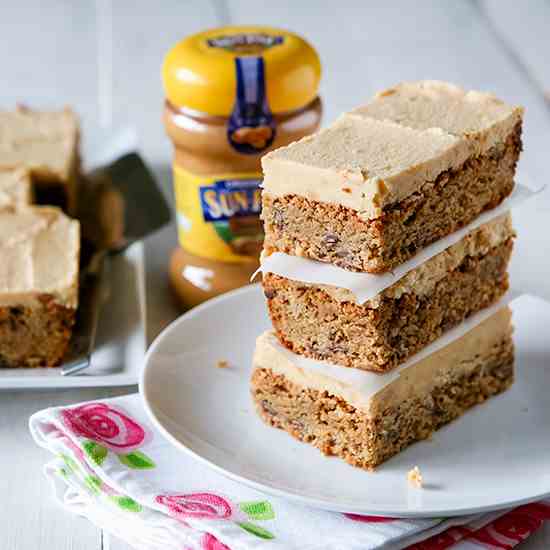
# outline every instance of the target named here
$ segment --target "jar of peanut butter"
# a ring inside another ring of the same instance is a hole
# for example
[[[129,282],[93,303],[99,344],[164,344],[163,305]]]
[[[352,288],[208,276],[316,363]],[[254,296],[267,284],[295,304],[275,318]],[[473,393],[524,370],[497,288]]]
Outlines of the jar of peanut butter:
[[[174,145],[173,175],[180,246],[172,254],[170,272],[172,285],[183,307],[190,307],[216,295],[247,284],[258,265],[263,236],[259,215],[261,207],[261,156],[272,149],[285,145],[317,130],[320,123],[322,108],[318,93],[321,67],[317,53],[305,40],[293,33],[271,27],[229,26],[206,31],[189,37],[174,46],[165,56],[162,73],[166,98],[163,118],[167,133]]]

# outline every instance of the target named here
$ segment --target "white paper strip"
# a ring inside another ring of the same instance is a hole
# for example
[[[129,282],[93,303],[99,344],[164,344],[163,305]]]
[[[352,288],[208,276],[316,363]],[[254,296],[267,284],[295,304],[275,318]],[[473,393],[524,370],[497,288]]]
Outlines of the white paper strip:
[[[393,272],[381,274],[360,273],[346,270],[331,264],[277,252],[262,258],[259,272],[270,272],[289,279],[312,284],[329,285],[347,289],[355,295],[357,303],[361,304],[374,297],[382,291],[394,284],[409,272],[428,260],[459,241],[473,230],[515,207],[542,191],[544,186],[537,189],[531,185],[517,184],[512,194],[494,209],[484,212],[468,225],[446,237],[435,242],[420,251],[411,259],[395,268]]]
[[[511,290],[496,303],[474,314],[457,326],[445,332],[442,336],[413,356],[400,366],[387,373],[383,374],[336,365],[325,361],[319,361],[295,354],[277,342],[275,345],[279,348],[280,352],[286,355],[295,366],[305,371],[330,378],[352,388],[355,395],[360,395],[362,400],[367,400],[400,376],[404,371],[425,358],[450,344],[472,330],[499,310],[525,294]]]

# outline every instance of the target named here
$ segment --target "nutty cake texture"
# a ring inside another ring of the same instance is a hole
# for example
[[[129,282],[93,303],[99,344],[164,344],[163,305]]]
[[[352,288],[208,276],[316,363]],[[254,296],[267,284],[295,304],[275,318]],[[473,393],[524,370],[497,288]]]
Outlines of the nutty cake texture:
[[[37,303],[32,306],[21,306],[0,307],[0,367],[51,367],[59,365],[69,345],[75,318],[75,309],[58,304],[52,294],[42,294],[37,296]]]
[[[415,442],[428,438],[442,426],[459,417],[470,408],[509,388],[514,380],[514,353],[511,335],[510,311],[505,308],[453,343],[403,371],[397,378],[392,378],[384,388],[370,395],[363,395],[342,383],[334,384],[325,376],[316,377],[312,369],[307,375],[279,348],[275,338],[263,335],[258,339],[251,383],[251,392],[260,417],[269,425],[286,431],[295,438],[314,446],[327,455],[337,456],[354,466],[371,470]],[[365,373],[366,376],[381,376],[374,373]]]
[[[479,228],[451,247],[417,268],[377,296],[363,304],[357,304],[351,292],[333,287],[303,283],[268,273],[263,275],[263,285],[273,326],[281,343],[298,354],[349,367],[377,371],[387,371],[404,362],[411,356],[474,313],[498,301],[509,287],[507,269],[512,250],[514,233],[509,215],[504,215]]]
[[[264,182],[262,217],[264,221],[266,252],[279,251],[333,264],[352,271],[386,272],[409,259],[420,249],[470,223],[481,213],[498,205],[513,191],[516,166],[521,149],[522,108],[508,106],[490,94],[471,92],[440,82],[405,83],[377,96],[372,102],[341,117],[335,124],[315,135],[270,153],[263,158]]]

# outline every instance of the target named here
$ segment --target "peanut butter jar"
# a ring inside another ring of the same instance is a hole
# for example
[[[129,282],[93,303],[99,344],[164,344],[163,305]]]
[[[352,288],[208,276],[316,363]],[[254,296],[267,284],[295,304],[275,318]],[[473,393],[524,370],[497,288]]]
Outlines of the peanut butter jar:
[[[295,34],[277,28],[248,26],[227,26],[206,31],[188,37],[174,46],[163,59],[162,76],[166,98],[163,119],[167,133],[174,145],[173,178],[180,246],[173,252],[170,264],[171,283],[183,307],[191,307],[209,298],[246,284],[258,266],[263,237],[260,219],[262,177],[259,159],[268,151],[288,144],[316,131],[320,124],[322,108],[318,93],[321,69],[317,53],[304,39]]]

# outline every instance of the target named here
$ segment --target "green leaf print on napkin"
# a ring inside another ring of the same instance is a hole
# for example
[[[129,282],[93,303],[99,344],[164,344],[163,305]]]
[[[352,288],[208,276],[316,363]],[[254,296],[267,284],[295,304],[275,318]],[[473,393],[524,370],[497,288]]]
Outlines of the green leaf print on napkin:
[[[110,496],[110,500],[116,504],[117,506],[126,511],[137,513],[142,511],[142,506],[137,502],[131,498],[126,496]]]
[[[101,467],[101,465],[107,456],[108,452],[107,448],[93,441],[88,440],[83,443],[83,448],[86,453],[92,462]]]
[[[254,535],[264,539],[275,539],[274,535],[267,530],[251,523],[245,522],[237,523],[237,525],[246,531]]]
[[[89,475],[84,480],[87,486],[93,494],[100,494],[102,482],[101,479],[96,476]]]
[[[59,454],[60,457],[71,472],[77,473],[79,470],[79,466],[77,462],[71,457],[65,454]]]
[[[258,520],[267,520],[274,519],[275,515],[273,510],[269,502],[265,501],[252,501],[248,502],[244,502],[239,504],[240,509],[251,519]]]
[[[143,453],[139,451],[132,451],[134,452],[124,455],[118,455],[119,461],[123,464],[132,469],[150,469],[155,467],[155,463],[148,457]]]

